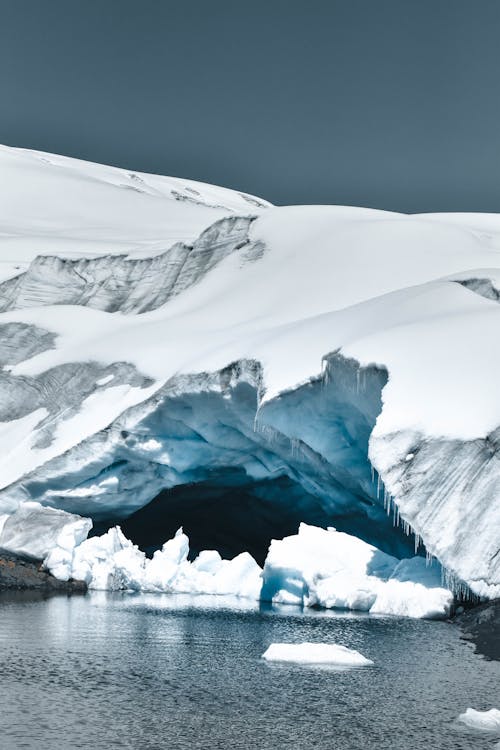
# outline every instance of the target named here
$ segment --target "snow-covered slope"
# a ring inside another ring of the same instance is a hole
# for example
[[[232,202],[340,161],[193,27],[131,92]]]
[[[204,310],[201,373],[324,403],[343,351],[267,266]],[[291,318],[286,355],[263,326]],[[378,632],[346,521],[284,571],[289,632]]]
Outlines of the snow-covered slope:
[[[131,515],[166,489],[193,485],[229,488],[242,488],[254,497],[253,520],[281,515],[286,504],[279,481],[285,476],[295,490],[289,495],[303,521],[321,518],[400,557],[408,557],[405,533],[414,533],[449,572],[450,581],[465,581],[478,595],[500,595],[500,399],[497,386],[500,363],[500,218],[485,215],[411,216],[359,208],[306,206],[278,208],[234,192],[173,179],[142,175],[40,154],[4,149],[0,153],[0,251],[5,262],[0,297],[0,512],[12,512],[21,501],[33,500],[99,519],[117,520]],[[241,512],[240,527],[253,522]]]
[[[0,279],[15,275],[39,254],[56,254],[73,258],[124,253],[133,257],[149,257],[162,252],[176,242],[190,242],[217,219],[232,213],[254,213],[269,204],[248,194],[188,180],[145,174],[40,152],[0,146]]]

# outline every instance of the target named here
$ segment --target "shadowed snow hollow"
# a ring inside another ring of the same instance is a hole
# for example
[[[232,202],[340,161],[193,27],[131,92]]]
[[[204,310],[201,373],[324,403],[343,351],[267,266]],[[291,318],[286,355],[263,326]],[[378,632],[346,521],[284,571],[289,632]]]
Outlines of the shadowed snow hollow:
[[[229,499],[247,498],[227,535],[241,529],[241,549],[245,549],[246,528],[271,526],[276,537],[290,532],[278,522],[293,504],[294,519],[347,531],[398,559],[410,557],[413,544],[440,560],[449,584],[457,591],[466,585],[480,596],[500,596],[500,400],[497,393],[500,362],[500,218],[485,215],[411,216],[348,207],[274,207],[251,196],[177,179],[138,174],[50,155],[2,148],[0,247],[0,512],[11,513],[26,500],[89,516],[109,526],[155,504],[168,518],[170,490],[189,516],[207,491]],[[394,602],[404,582],[396,578],[385,587]],[[322,578],[315,595],[329,601],[330,593]],[[219,503],[213,526],[227,515]]]

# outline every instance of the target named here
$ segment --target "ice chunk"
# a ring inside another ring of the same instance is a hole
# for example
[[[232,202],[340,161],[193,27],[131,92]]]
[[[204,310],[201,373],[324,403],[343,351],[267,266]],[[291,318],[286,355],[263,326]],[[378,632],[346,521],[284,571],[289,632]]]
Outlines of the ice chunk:
[[[258,600],[261,588],[261,569],[249,553],[242,553],[231,560],[222,560],[218,554],[211,551],[201,554],[194,563],[190,563],[186,560],[181,561],[174,573],[169,579],[168,590],[178,593],[206,594],[215,595],[230,595]],[[147,565],[145,586],[151,586],[152,575]]]
[[[231,560],[222,560],[218,552],[211,550],[201,552],[193,563],[188,562],[189,540],[180,528],[172,539],[167,541],[149,560],[122,532],[117,525],[104,534],[84,541],[69,558],[64,557],[63,552],[59,547],[54,548],[46,558],[45,564],[58,579],[71,577],[86,581],[90,589],[139,591],[153,593],[181,593],[230,595],[258,600],[261,588],[261,569],[249,553],[243,553]]]
[[[161,550],[156,551],[151,560],[146,561],[142,589],[151,592],[168,592],[172,591],[174,582],[184,568],[190,569],[187,560],[189,552],[189,540],[180,527],[173,538],[164,543]]]
[[[430,564],[422,557],[404,559],[399,562],[388,581],[378,588],[377,597],[370,610],[371,614],[386,614],[431,619],[443,619],[449,614],[453,600],[452,592],[443,587],[441,579],[441,566],[436,563]]]
[[[373,665],[372,661],[357,651],[340,645],[334,644],[304,642],[295,644],[283,643],[272,643],[261,657],[268,661],[275,661],[311,664],[330,664],[342,667],[355,667]]]
[[[500,733],[500,710],[496,709],[492,709],[485,711],[479,711],[469,707],[463,714],[460,714],[458,718],[461,722],[474,729],[486,732]]]
[[[383,614],[431,619],[443,619],[449,614],[453,599],[453,595],[449,590],[439,587],[433,587],[429,588],[421,584],[410,581],[403,582],[395,580],[390,580],[380,587],[377,597],[370,610],[371,614]]]
[[[390,576],[398,563],[397,559],[386,554],[357,538],[330,528],[326,530],[301,523],[297,534],[280,540],[272,540],[264,568],[263,598],[272,601],[289,599],[298,603],[326,605],[322,603],[322,592],[329,598],[337,598],[336,587],[338,588],[338,599],[344,599],[347,592],[352,592],[354,587],[361,584],[363,591],[372,584],[365,579],[375,576],[384,580]],[[359,598],[364,603],[362,608],[367,608],[364,593]],[[329,579],[329,584],[320,584],[325,579]],[[354,596],[353,601],[359,597]]]
[[[310,593],[305,602],[309,606],[316,605],[328,609],[332,608],[365,611],[369,611],[376,600],[378,592],[383,584],[380,580],[373,576],[355,577],[349,577],[342,572],[317,581],[311,589]]]
[[[71,558],[74,548],[85,540],[92,526],[92,520],[71,513],[43,506],[36,502],[26,502],[19,505],[16,511],[5,519],[0,534],[0,548],[13,553],[26,556],[34,559],[43,560],[50,552],[58,550],[58,559]]]
[[[182,527],[177,530],[177,531],[174,537],[163,545],[161,553],[164,560],[170,562],[175,565],[179,565],[187,559],[189,552],[189,539],[183,532]]]
[[[261,569],[251,555],[247,552],[243,552],[231,560],[223,560],[220,568],[214,573],[214,579],[215,593],[222,594],[231,594],[236,596],[254,599],[259,599],[262,585]]]
[[[145,555],[125,537],[118,525],[101,536],[91,538],[82,543],[75,551],[72,570],[72,578],[86,581],[90,588],[102,590],[129,589],[140,590],[143,580],[143,569],[145,561]]]
[[[193,562],[192,565],[193,569],[203,572],[215,573],[221,568],[222,559],[219,553],[214,550],[203,550]]]
[[[439,565],[428,566],[424,558],[418,557],[399,561],[357,538],[330,528],[326,530],[301,524],[297,535],[287,537],[281,541],[273,540],[264,566],[262,598],[272,602],[364,611],[379,614],[388,614],[421,618],[443,618],[448,615],[453,601],[453,594],[441,586],[441,571]]]

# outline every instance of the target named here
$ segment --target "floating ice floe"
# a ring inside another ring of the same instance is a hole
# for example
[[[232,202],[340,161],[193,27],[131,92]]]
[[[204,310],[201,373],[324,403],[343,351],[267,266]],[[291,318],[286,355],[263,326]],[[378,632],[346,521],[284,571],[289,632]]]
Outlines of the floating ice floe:
[[[285,643],[272,643],[261,657],[268,661],[291,662],[309,664],[329,664],[341,667],[349,667],[368,666],[374,663],[357,651],[340,645],[334,644],[304,642],[295,644]]]
[[[459,716],[458,719],[469,727],[480,731],[496,733],[500,733],[500,710],[496,709],[492,709],[485,711],[479,711],[469,707],[466,711]]]
[[[442,618],[447,616],[453,601],[453,593],[442,586],[440,565],[429,566],[424,558],[418,557],[401,560],[388,555],[359,539],[331,528],[326,530],[301,523],[297,535],[272,541],[263,571],[262,599],[278,603],[285,603],[363,611],[368,611],[374,614],[386,614],[424,618]]]

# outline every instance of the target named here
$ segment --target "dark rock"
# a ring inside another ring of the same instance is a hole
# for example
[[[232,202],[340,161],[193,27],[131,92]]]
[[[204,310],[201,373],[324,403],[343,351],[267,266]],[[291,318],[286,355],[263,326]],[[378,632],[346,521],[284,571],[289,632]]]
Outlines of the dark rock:
[[[463,638],[472,642],[475,646],[476,653],[481,654],[491,660],[496,660],[500,661],[500,599],[495,600],[479,605],[456,617],[454,621],[461,627]]]
[[[42,567],[42,563],[7,552],[0,550],[0,591],[11,590],[38,590],[75,593],[85,593],[87,589],[86,582],[71,580],[66,582],[58,580]]]

